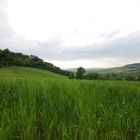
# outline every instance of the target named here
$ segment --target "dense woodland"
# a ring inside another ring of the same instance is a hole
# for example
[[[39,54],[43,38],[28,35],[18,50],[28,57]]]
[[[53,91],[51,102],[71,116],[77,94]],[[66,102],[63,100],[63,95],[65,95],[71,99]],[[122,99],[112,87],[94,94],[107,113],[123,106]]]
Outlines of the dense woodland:
[[[63,70],[58,67],[57,67],[50,63],[46,62],[43,61],[43,60],[36,56],[32,55],[28,56],[30,55],[25,55],[21,53],[16,53],[12,52],[8,49],[1,50],[0,48],[0,67],[13,66],[17,66],[32,67],[39,68],[50,71],[60,74],[68,76],[71,72],[64,70]]]
[[[135,73],[131,72],[130,73],[126,72],[115,73],[111,72],[113,73],[102,74],[94,73],[89,73],[83,77],[85,77],[85,79],[94,80],[92,79],[97,80],[119,80],[134,81],[140,81],[140,72],[133,72]]]

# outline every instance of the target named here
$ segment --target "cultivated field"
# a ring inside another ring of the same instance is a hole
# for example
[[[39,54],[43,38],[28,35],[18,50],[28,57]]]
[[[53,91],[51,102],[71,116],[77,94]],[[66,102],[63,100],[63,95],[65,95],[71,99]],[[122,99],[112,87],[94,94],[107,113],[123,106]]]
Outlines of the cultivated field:
[[[140,82],[112,81],[97,81],[75,80],[70,80],[66,77],[56,74],[42,70],[31,68],[10,67],[12,68],[1,68],[0,71],[0,140],[139,140],[140,138]]]

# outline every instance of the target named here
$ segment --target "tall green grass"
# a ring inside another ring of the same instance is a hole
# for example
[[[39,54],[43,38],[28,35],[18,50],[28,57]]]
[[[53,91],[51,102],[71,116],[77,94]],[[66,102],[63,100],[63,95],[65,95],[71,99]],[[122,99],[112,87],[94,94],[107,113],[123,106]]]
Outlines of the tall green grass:
[[[27,75],[23,76],[11,74],[9,77],[8,70],[6,76],[6,71],[0,73],[0,140],[139,140],[140,138],[140,83],[136,82],[102,81],[87,81],[69,80],[65,78],[45,78],[38,75],[36,78],[35,74],[33,77]]]

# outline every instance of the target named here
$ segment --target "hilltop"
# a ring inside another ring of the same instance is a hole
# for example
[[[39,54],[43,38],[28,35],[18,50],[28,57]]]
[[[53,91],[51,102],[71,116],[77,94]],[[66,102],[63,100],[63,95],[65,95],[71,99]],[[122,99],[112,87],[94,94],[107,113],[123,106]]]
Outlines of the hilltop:
[[[140,63],[132,63],[134,64],[129,64],[124,66],[124,67],[129,68],[131,68],[140,69]]]
[[[118,73],[122,72],[133,73],[140,71],[140,63],[133,63],[135,64],[131,64],[125,65],[121,67],[109,68],[101,70],[96,71],[96,72],[101,73],[112,73],[110,72]]]
[[[128,64],[120,67],[108,68],[85,68],[85,69],[87,73],[91,72],[102,73],[112,73],[113,72],[114,73],[127,72],[127,73],[132,72],[136,72],[140,71],[140,63],[135,63],[131,64]],[[70,70],[68,71],[76,72],[77,68],[72,68],[67,70]]]
[[[63,75],[64,75],[68,76],[71,72],[64,70],[62,70],[62,69],[58,67],[53,65],[53,64],[46,62],[45,62],[40,58],[37,56],[31,55],[27,55],[20,53],[16,53],[12,52],[8,49],[2,50],[0,48],[0,67],[16,66],[33,67],[42,69],[50,71],[56,73]]]

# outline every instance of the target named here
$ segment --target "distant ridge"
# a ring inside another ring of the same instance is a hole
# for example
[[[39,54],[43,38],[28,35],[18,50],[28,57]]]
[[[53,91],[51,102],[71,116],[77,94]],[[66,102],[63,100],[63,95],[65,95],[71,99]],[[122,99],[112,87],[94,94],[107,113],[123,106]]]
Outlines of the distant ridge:
[[[91,72],[102,73],[110,73],[114,72],[112,73],[126,72],[135,72],[140,71],[140,63],[131,63],[133,64],[128,64],[120,67],[108,68],[85,68],[87,72]],[[71,68],[73,69],[68,69],[69,71],[76,72],[77,68]]]
[[[121,67],[108,68],[106,69],[96,71],[96,72],[101,73],[113,73],[111,72],[116,73],[125,72],[130,73],[134,72],[132,73],[140,71],[140,63],[134,63],[132,64],[128,64]]]
[[[91,72],[100,70],[104,70],[106,68],[86,68],[84,69],[88,72]],[[76,72],[77,68],[71,68],[69,69],[66,70],[73,72]]]
[[[123,67],[132,68],[140,68],[140,63],[134,63],[132,64],[128,64],[123,66]]]

